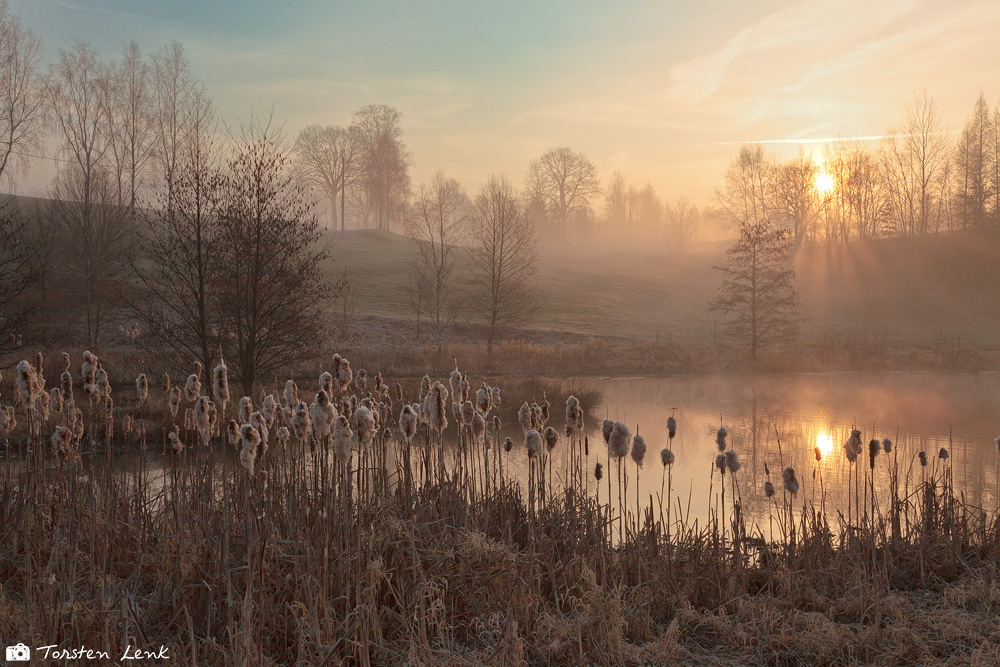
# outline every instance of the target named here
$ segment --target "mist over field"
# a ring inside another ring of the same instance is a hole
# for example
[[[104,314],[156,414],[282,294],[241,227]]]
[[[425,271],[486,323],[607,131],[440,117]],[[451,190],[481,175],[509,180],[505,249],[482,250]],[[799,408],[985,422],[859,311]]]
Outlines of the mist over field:
[[[298,3],[0,0],[0,645],[9,664],[111,663],[247,666],[418,665],[1000,665],[1000,173],[999,4],[987,1],[688,3],[395,1]]]

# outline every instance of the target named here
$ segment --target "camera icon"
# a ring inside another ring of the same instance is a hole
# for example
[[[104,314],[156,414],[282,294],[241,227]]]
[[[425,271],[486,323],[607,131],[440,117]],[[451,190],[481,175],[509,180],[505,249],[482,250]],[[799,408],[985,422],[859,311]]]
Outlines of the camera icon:
[[[11,662],[26,662],[30,661],[31,649],[23,643],[19,643],[15,645],[6,647],[6,661]]]

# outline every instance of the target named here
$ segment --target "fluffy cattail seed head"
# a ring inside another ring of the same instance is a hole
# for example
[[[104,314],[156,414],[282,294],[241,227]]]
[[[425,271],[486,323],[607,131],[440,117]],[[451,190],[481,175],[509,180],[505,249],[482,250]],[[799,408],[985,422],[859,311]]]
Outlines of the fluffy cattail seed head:
[[[944,460],[948,459],[949,457],[949,453],[947,449],[942,447],[939,452],[938,457],[939,459]]]
[[[667,420],[668,435],[671,440],[676,436],[677,422],[674,416],[670,416]]]
[[[559,433],[552,427],[547,427],[543,432],[543,438],[544,438],[547,450],[550,452],[555,448],[559,441]]]
[[[503,447],[505,452],[509,453],[512,449],[514,444],[512,439],[510,437],[506,437]]]
[[[596,481],[600,482],[603,476],[603,467],[601,463],[597,462],[595,466],[594,472],[594,476]]]
[[[540,433],[535,429],[529,429],[525,434],[525,445],[530,459],[537,455],[542,451],[542,439]]]
[[[822,452],[821,447],[817,446],[814,448],[814,452],[815,460],[819,463],[822,459]]]
[[[716,455],[715,462],[715,467],[719,470],[722,475],[725,475],[726,469],[726,458],[724,453],[720,453]]]
[[[228,379],[228,369],[220,354],[220,360],[213,372],[213,396],[216,401],[224,406],[230,401],[230,393]]]
[[[782,478],[785,490],[794,496],[796,495],[799,489],[799,485],[794,468],[788,465],[782,472]]]
[[[928,462],[926,452],[924,451],[920,451],[918,455],[918,457],[920,461],[922,467],[926,467]]]
[[[602,435],[606,445],[610,445],[609,441],[615,422],[609,419],[604,419],[602,422]]]
[[[661,461],[664,467],[670,466],[674,464],[675,458],[674,454],[669,448],[663,448],[660,453]]]
[[[876,439],[871,439],[869,443],[869,452],[870,468],[874,469],[875,465],[875,461],[878,455],[881,450],[880,442]]]
[[[632,437],[629,429],[623,422],[614,422],[610,436],[608,440],[609,451],[609,455],[616,458],[621,458],[628,455]]]
[[[887,437],[882,440],[882,448],[885,453],[892,453],[893,441]]]
[[[145,373],[141,373],[136,380],[136,386],[137,396],[140,401],[145,401],[148,396],[148,380]]]
[[[769,498],[775,496],[775,488],[772,482],[766,481],[764,485],[765,496]]]
[[[643,437],[640,435],[636,435],[633,440],[631,454],[633,460],[639,468],[643,468],[643,462],[647,447]]]
[[[730,472],[735,473],[740,470],[741,466],[737,452],[731,449],[725,452],[726,466]]]

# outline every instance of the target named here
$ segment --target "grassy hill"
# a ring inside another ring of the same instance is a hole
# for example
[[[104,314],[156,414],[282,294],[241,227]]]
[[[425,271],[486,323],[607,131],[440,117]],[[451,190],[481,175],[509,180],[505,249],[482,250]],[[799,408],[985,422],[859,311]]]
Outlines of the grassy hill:
[[[977,230],[920,239],[887,239],[875,243],[801,249],[795,258],[806,336],[839,335],[849,332],[867,335],[887,335],[896,340],[925,341],[941,335],[996,346],[1000,341],[1000,231]],[[725,244],[711,244],[682,257],[650,245],[636,249],[542,247],[534,284],[542,306],[535,324],[536,328],[585,334],[651,338],[671,336],[686,341],[711,339],[715,318],[706,308],[721,280],[712,266],[724,262]],[[330,276],[351,278],[357,314],[412,318],[407,296],[408,268],[414,250],[409,239],[389,232],[361,230],[327,234],[331,247]],[[459,281],[469,280],[468,271],[461,271]]]

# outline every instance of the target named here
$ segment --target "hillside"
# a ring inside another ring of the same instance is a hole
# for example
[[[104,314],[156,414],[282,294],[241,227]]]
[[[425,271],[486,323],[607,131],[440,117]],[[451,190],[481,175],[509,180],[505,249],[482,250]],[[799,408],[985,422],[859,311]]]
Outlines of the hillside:
[[[795,257],[806,336],[840,335],[852,330],[860,335],[885,334],[896,340],[926,341],[943,334],[949,338],[992,345],[1000,344],[1000,312],[996,306],[1000,277],[1000,231],[978,230],[919,239],[889,239],[866,245],[802,248]],[[712,266],[724,262],[724,245],[712,244],[682,258],[655,247],[636,250],[542,248],[534,284],[542,306],[535,327],[584,334],[650,338],[672,336],[681,340],[712,339],[714,318],[706,309],[721,280]],[[408,239],[392,233],[367,230],[327,234],[331,249],[330,276],[351,278],[357,314],[412,318],[407,296],[408,268],[413,250]],[[460,273],[459,280],[468,280],[468,272]]]

